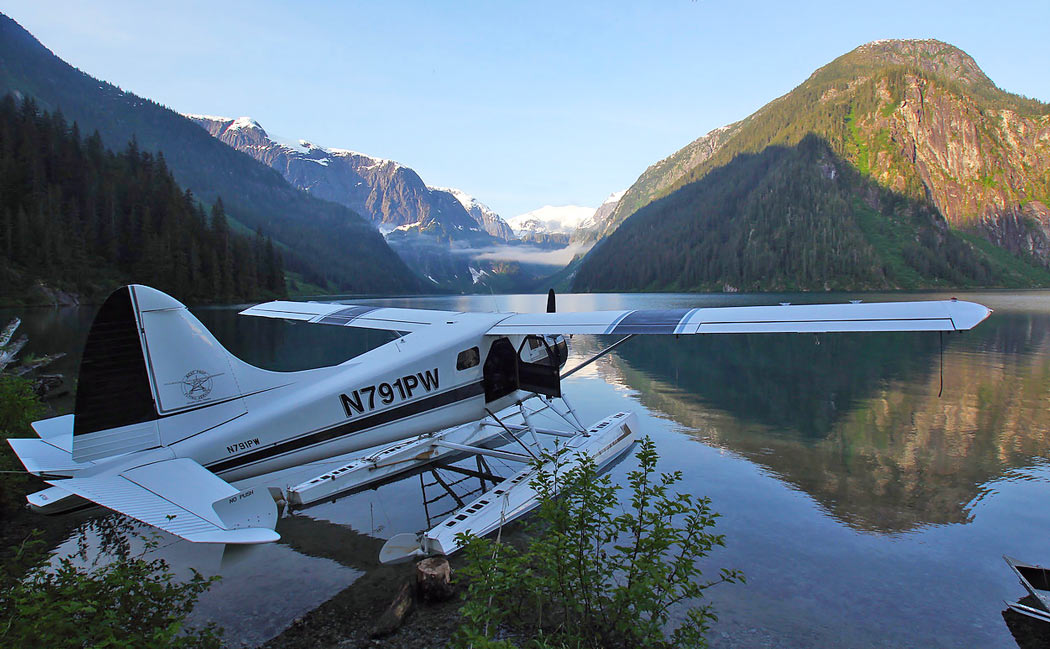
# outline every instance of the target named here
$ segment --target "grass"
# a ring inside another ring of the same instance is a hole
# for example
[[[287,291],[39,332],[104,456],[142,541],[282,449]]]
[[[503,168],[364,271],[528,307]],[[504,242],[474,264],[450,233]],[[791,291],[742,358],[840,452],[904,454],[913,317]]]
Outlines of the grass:
[[[902,289],[914,289],[929,286],[929,282],[913,268],[906,263],[901,251],[904,243],[915,238],[915,230],[906,225],[885,217],[858,200],[854,200],[853,208],[858,224],[866,238],[876,251],[889,272],[889,280]]]
[[[863,138],[860,132],[860,129],[856,122],[856,111],[855,107],[851,105],[850,110],[846,117],[846,122],[850,135],[850,144],[856,158],[855,163],[858,170],[865,176],[870,175],[869,152],[869,148],[867,143]]]
[[[956,230],[954,233],[986,256],[1001,271],[1003,278],[1013,280],[1031,286],[1044,287],[1050,285],[1050,271],[1040,265],[1033,259],[1015,255],[1004,249],[997,246],[975,233]]]

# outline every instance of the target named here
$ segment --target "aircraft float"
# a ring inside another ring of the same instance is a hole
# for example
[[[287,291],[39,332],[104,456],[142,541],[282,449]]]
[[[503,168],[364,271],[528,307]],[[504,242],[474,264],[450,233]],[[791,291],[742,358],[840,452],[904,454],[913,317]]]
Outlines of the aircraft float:
[[[427,531],[395,535],[382,550],[383,562],[456,551],[455,534],[468,530],[481,536],[535,508],[538,500],[531,484],[542,436],[555,436],[576,460],[584,453],[602,467],[627,451],[635,440],[639,426],[635,414],[621,411],[585,427],[561,390],[561,380],[636,335],[938,331],[968,331],[991,313],[982,305],[958,300],[578,312],[555,312],[553,290],[544,313],[475,313],[277,300],[248,308],[241,315],[398,332],[397,339],[335,366],[293,372],[264,371],[235,357],[177,300],[153,288],[133,284],[116,290],[102,305],[88,333],[79,375],[74,413],[32,423],[38,438],[7,440],[27,470],[52,486],[27,497],[30,507],[44,514],[62,513],[98,504],[195,543],[253,544],[277,541],[278,499],[299,507],[438,462],[470,454],[520,462],[524,467]],[[296,486],[240,489],[233,484],[261,475],[365,450],[372,452]],[[617,342],[564,373],[570,334],[619,335]],[[552,412],[566,422],[568,430],[537,427],[533,422],[539,412]]]

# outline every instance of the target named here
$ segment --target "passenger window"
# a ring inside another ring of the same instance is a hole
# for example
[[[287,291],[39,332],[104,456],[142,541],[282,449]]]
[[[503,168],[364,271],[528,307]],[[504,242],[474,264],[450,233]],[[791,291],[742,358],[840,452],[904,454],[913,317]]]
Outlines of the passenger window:
[[[463,370],[477,366],[480,362],[480,353],[479,348],[475,346],[469,349],[459,352],[457,359],[457,370]]]

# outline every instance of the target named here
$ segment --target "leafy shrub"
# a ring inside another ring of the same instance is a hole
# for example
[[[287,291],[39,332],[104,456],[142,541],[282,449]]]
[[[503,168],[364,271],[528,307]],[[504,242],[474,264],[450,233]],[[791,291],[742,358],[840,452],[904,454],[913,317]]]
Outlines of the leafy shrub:
[[[4,440],[8,437],[23,437],[27,435],[31,423],[43,415],[44,407],[35,393],[31,381],[23,378],[0,373],[0,447],[0,511],[7,510],[20,506],[24,503],[23,498],[30,484],[29,475],[22,472],[23,468],[10,447]]]
[[[209,649],[223,646],[215,626],[189,631],[184,628],[183,619],[192,609],[199,595],[217,578],[207,579],[196,573],[189,582],[176,582],[167,563],[160,559],[149,561],[140,558],[121,557],[108,564],[90,571],[78,567],[71,557],[65,557],[55,569],[44,565],[32,569],[20,579],[15,571],[4,571],[0,592],[0,646],[64,648],[85,647],[129,647],[151,649]],[[37,541],[29,541],[16,551],[12,565],[34,564],[41,556]]]
[[[541,468],[533,484],[541,499],[527,546],[522,550],[504,542],[464,535],[466,564],[459,573],[469,581],[461,611],[465,621],[455,641],[462,647],[514,647],[513,639],[541,646],[623,648],[646,647],[705,647],[704,634],[715,617],[708,604],[697,604],[706,589],[718,583],[743,581],[740,572],[723,569],[713,580],[705,580],[696,562],[714,547],[724,545],[724,537],[710,532],[718,515],[710,510],[710,500],[672,491],[682,472],[656,474],[656,446],[647,436],[637,452],[640,467],[629,474],[630,497],[624,505],[617,500],[617,490],[607,475],[599,476],[594,461],[585,457],[578,465],[566,468],[565,450],[543,455],[536,464]],[[665,636],[671,613],[681,606],[688,606],[686,621]],[[554,470],[542,470],[542,464],[553,461]]]
[[[109,563],[90,570],[78,567],[72,556],[60,560],[56,568],[49,567],[40,540],[33,535],[9,552],[0,552],[0,647],[46,647],[50,649],[69,647],[112,647],[200,649],[223,646],[215,627],[186,632],[182,620],[213,581],[195,573],[190,582],[178,583],[166,562],[158,559],[151,561],[127,556],[126,547]],[[44,409],[29,380],[0,373],[0,438],[27,435],[30,423],[43,415]],[[32,484],[8,445],[0,440],[0,471],[0,505],[13,509]],[[89,528],[98,533],[104,548],[118,543],[120,519],[110,517],[89,521]]]

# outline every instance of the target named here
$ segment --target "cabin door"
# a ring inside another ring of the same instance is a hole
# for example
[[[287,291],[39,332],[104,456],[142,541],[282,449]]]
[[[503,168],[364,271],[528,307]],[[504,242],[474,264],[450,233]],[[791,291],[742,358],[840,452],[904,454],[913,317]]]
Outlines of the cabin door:
[[[561,397],[559,368],[561,363],[558,354],[544,337],[536,335],[530,335],[525,337],[517,353],[518,367],[518,381],[520,389],[526,390],[553,397]]]
[[[483,380],[486,402],[492,402],[513,392],[518,389],[518,358],[514,348],[508,338],[502,337],[495,340],[490,347],[483,368]]]

